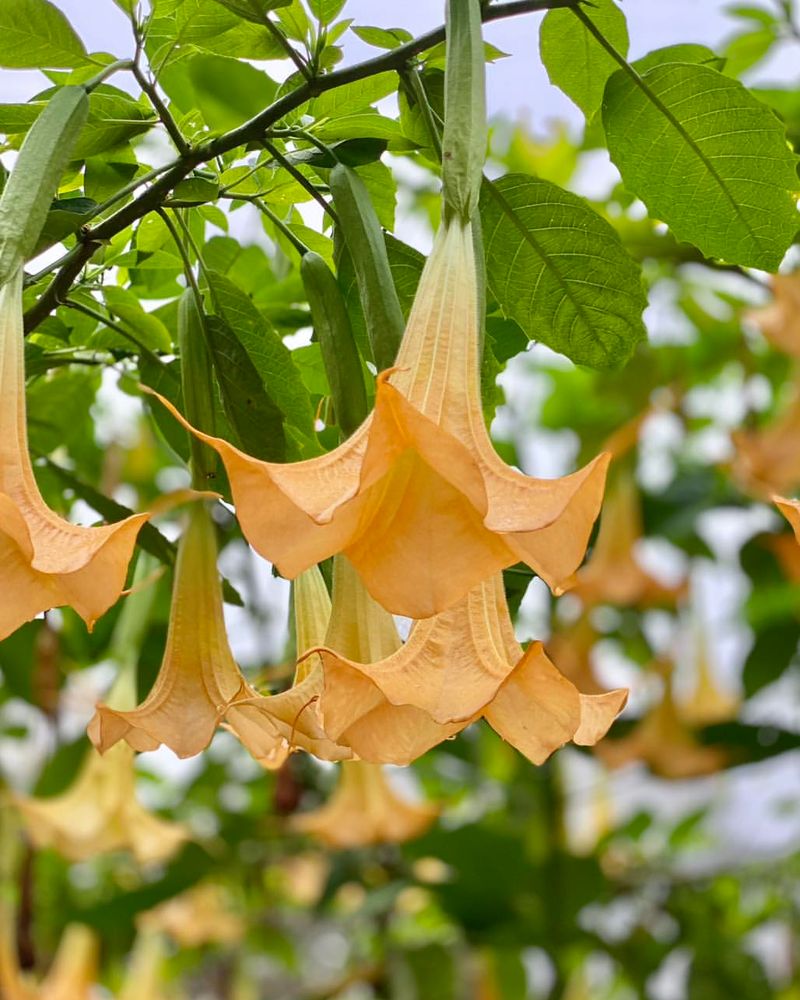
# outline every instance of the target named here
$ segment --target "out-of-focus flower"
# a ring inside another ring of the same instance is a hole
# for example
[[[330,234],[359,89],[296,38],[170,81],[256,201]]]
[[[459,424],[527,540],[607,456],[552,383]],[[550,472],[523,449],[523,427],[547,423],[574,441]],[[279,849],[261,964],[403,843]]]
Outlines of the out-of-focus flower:
[[[662,662],[654,666],[664,678],[663,696],[645,714],[627,737],[603,741],[594,751],[610,768],[618,768],[637,761],[645,762],[654,774],[667,778],[677,779],[699,776],[718,771],[726,762],[726,753],[718,748],[701,745],[680,717],[673,698],[671,682],[672,665]]]
[[[64,929],[57,951],[47,975],[37,987],[30,977],[21,973],[16,956],[13,937],[8,926],[0,927],[0,997],[4,1000],[90,1000],[97,979],[98,943],[96,936],[88,927],[78,924],[70,924]],[[7,924],[7,915],[3,914],[2,923]]]
[[[759,429],[734,432],[732,438],[736,453],[732,465],[733,476],[743,490],[762,500],[771,500],[773,494],[786,494],[800,485],[800,449],[797,444],[800,433],[800,384],[793,388],[793,396],[786,409],[769,424]]]
[[[379,376],[375,410],[349,439],[328,455],[292,465],[257,461],[220,439],[194,432],[218,451],[227,468],[240,523],[250,542],[288,578],[340,551],[357,567],[372,595],[390,611],[420,619],[449,609],[472,588],[510,564],[523,560],[557,592],[568,586],[580,562],[601,503],[608,457],[603,454],[579,472],[555,481],[527,477],[503,463],[492,447],[481,408],[476,276],[471,230],[455,222],[441,228],[422,276],[395,367]]]
[[[689,697],[679,702],[677,706],[680,717],[693,727],[700,727],[728,721],[737,717],[740,704],[740,698],[720,686],[714,672],[708,638],[705,632],[698,625],[694,631],[694,683]]]
[[[141,931],[166,933],[184,948],[192,948],[207,944],[233,945],[240,941],[246,930],[245,922],[231,907],[230,901],[221,887],[212,883],[200,883],[187,891],[142,914],[136,921]]]
[[[243,677],[231,653],[225,629],[221,590],[216,564],[217,548],[213,524],[202,502],[192,504],[186,531],[181,539],[175,573],[167,643],[159,674],[146,700],[133,711],[121,711],[99,704],[87,732],[101,753],[123,738],[137,751],[152,750],[165,743],[180,757],[189,757],[206,748],[223,719],[256,759],[270,766],[279,766],[286,756],[288,744],[297,744],[323,757],[329,752],[339,759],[322,732],[314,727],[314,715],[304,710],[316,695],[301,685],[275,698],[260,695]]]
[[[116,523],[97,527],[81,527],[63,520],[45,504],[34,478],[27,441],[22,310],[22,270],[0,288],[0,576],[3,581],[3,595],[0,604],[0,640],[49,607],[71,605],[90,627],[118,598],[125,582],[128,565],[139,529],[150,515],[138,514]]]
[[[597,540],[587,564],[577,573],[577,583],[572,592],[588,606],[600,603],[624,605],[646,605],[677,598],[685,588],[683,584],[676,586],[664,586],[642,568],[636,557],[636,546],[643,534],[642,525],[641,500],[633,474],[626,470],[620,470],[609,487],[601,518]]]
[[[135,791],[134,753],[128,746],[114,746],[103,757],[93,748],[89,749],[86,760],[73,784],[62,794],[46,798],[16,796],[15,801],[31,840],[37,848],[52,848],[71,861],[87,860],[101,854],[119,850],[129,850],[140,864],[164,861],[173,855],[190,836],[185,826],[161,819],[144,808],[137,799]]]
[[[407,642],[401,647],[390,615],[370,597],[352,566],[341,556],[336,562],[333,610],[326,648],[319,651],[325,680],[320,705],[325,732],[335,741],[351,747],[358,757],[376,763],[405,764],[482,716],[505,739],[537,764],[568,740],[590,745],[600,739],[624,704],[628,692],[616,691],[594,696],[582,695],[548,660],[540,643],[532,643],[525,652],[515,639],[500,574],[475,588],[449,612],[414,623]],[[338,630],[357,621],[351,641]]]
[[[785,275],[772,275],[769,279],[773,294],[773,301],[766,306],[748,311],[745,316],[758,327],[764,336],[777,350],[794,357],[800,357],[800,271]]]
[[[347,849],[382,843],[399,843],[419,837],[434,822],[439,808],[429,803],[413,803],[402,798],[391,789],[381,766],[357,761],[351,761],[341,764],[339,783],[329,801],[318,809],[291,817],[291,826],[299,832],[307,833],[333,849]]]
[[[161,1000],[165,995],[161,992],[162,972],[166,957],[165,939],[160,931],[139,930],[132,949],[126,974],[118,994],[118,1000]]]
[[[601,694],[604,690],[597,680],[592,669],[591,653],[599,637],[588,614],[583,614],[574,623],[555,632],[544,644],[548,657],[557,664],[559,669],[579,690],[588,694]]]

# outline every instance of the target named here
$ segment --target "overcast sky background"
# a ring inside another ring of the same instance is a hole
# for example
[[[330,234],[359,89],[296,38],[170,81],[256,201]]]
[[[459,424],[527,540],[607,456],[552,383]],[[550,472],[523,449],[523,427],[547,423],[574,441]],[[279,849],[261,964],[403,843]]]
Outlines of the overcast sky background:
[[[537,131],[545,131],[547,119],[564,118],[579,124],[580,113],[560,92],[550,85],[538,59],[538,29],[542,15],[532,14],[493,23],[486,28],[486,38],[512,56],[491,66],[488,75],[490,112],[529,119]],[[732,0],[625,0],[622,4],[629,24],[632,59],[652,49],[679,42],[697,42],[719,47],[721,41],[736,31],[737,22],[725,13]],[[119,57],[131,55],[132,45],[127,19],[111,0],[52,0],[70,19],[90,51],[112,50]],[[439,0],[349,0],[344,11],[356,24],[406,28],[416,34],[441,24],[444,4]],[[47,83],[37,71],[0,72],[0,101],[25,101]],[[797,75],[795,54],[786,46],[757,70],[755,77],[761,81]],[[348,32],[344,39],[347,63],[377,53]],[[761,6],[771,7],[769,0],[753,0]]]

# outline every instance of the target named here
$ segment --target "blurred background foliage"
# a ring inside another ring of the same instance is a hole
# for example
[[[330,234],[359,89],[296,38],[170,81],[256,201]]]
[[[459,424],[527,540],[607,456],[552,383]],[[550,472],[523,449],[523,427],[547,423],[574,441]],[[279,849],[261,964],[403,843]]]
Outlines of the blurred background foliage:
[[[54,999],[65,954],[101,984],[92,996],[311,1000],[385,997],[400,1000],[629,1000],[800,999],[800,551],[768,496],[800,487],[800,279],[794,247],[780,277],[710,262],[650,218],[602,160],[596,121],[581,134],[556,126],[545,137],[498,118],[492,128],[488,173],[523,172],[581,192],[598,164],[610,180],[591,203],[642,266],[649,295],[648,338],[619,372],[581,368],[534,342],[489,299],[486,398],[498,451],[531,474],[559,475],[608,446],[616,457],[595,547],[574,591],[556,600],[521,566],[505,573],[520,639],[543,638],[554,661],[585,691],[629,685],[630,706],[593,754],[570,747],[535,769],[486,727],[475,727],[429,752],[410,769],[388,769],[388,810],[432,803],[437,817],[412,841],[337,848],[293,819],[331,799],[337,769],[297,754],[277,773],[265,773],[230,735],[220,731],[207,753],[180,763],[166,750],[138,757],[136,787],[141,805],[185,827],[185,839],[170,858],[139,862],[125,849],[72,861],[24,836],[11,798],[4,806],[2,864],[20,965],[45,983],[36,995]],[[174,339],[183,265],[164,219],[153,213],[112,239],[65,304],[38,326],[27,348],[30,439],[41,487],[51,507],[73,517],[88,510],[113,518],[106,497],[137,511],[185,479],[186,439],[164,411],[139,402],[138,380],[180,400]],[[351,267],[313,211],[311,189],[257,150],[201,168],[170,195],[224,298],[221,321],[288,342],[309,403],[279,415],[270,458],[306,457],[336,443],[336,427],[326,425],[328,390],[317,342],[312,341],[293,237],[337,263],[358,339],[367,342]],[[110,649],[120,604],[89,634],[71,610],[53,611],[0,643],[0,766],[8,790],[42,797],[64,794],[87,764],[86,721],[115,674]],[[398,80],[376,77],[344,92],[346,107],[323,95],[314,101],[315,142],[292,146],[293,169],[323,193],[330,164],[319,144],[333,144],[367,184],[383,226],[425,245],[439,212],[435,156],[413,95],[401,81],[397,112],[390,99]],[[263,108],[281,89],[264,72],[229,57],[275,58],[242,21],[225,42],[196,30],[189,59],[171,59],[167,14],[146,43],[174,119],[187,138],[234,127]],[[149,104],[109,84],[95,91],[92,122],[47,241],[69,245],[82,213],[161,162]],[[293,667],[288,587],[245,547],[233,517],[218,509],[233,650],[252,681],[276,691],[290,684]],[[788,4],[732,7],[739,29],[717,49],[728,74],[746,73],[779,43],[798,45]],[[141,644],[139,691],[146,694],[158,668],[166,630],[177,521],[162,517],[140,540],[158,559],[152,616]],[[406,241],[386,236],[403,307],[409,306],[423,258]],[[790,139],[800,149],[800,98],[794,81],[755,91],[786,123]],[[424,53],[419,67],[434,109],[441,98],[443,52]],[[31,119],[0,105],[0,129],[12,149]],[[308,35],[297,3],[283,10],[282,29],[299,46]],[[338,60],[338,11],[315,55],[324,67]],[[363,29],[364,40],[388,49],[405,36]]]

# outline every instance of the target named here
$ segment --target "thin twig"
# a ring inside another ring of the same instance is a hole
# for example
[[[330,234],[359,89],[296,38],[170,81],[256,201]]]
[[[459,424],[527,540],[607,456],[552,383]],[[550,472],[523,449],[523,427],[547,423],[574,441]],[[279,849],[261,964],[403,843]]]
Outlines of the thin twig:
[[[322,195],[311,181],[285,156],[280,152],[274,144],[265,140],[262,144],[276,162],[292,176],[311,196],[321,207],[334,223],[338,225],[338,217],[333,207]]]
[[[132,70],[134,77],[150,101],[160,120],[166,129],[179,153],[184,156],[190,151],[191,147],[180,131],[173,117],[161,98],[154,83],[150,81],[138,63],[133,63]]]
[[[297,69],[307,82],[311,79],[312,75],[308,65],[301,55],[294,48],[278,26],[267,16],[265,19],[265,25],[293,63]]]

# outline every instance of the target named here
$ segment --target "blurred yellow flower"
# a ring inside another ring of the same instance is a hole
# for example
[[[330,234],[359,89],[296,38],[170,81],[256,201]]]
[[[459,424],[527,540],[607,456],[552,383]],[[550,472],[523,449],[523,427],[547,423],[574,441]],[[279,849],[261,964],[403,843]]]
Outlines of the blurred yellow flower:
[[[161,932],[168,935],[184,948],[193,948],[208,944],[237,944],[244,936],[246,925],[242,917],[232,909],[230,901],[222,887],[212,883],[201,883],[140,915],[137,920],[140,930],[149,933]]]
[[[470,228],[454,223],[440,230],[422,276],[395,367],[379,376],[375,410],[351,437],[330,454],[295,464],[267,463],[251,458],[223,440],[194,432],[218,451],[226,465],[239,520],[251,544],[290,578],[333,554],[343,552],[359,570],[370,593],[390,611],[420,619],[447,610],[475,586],[504,567],[523,560],[556,591],[566,588],[581,560],[601,503],[608,457],[604,455],[570,476],[555,480],[530,478],[501,462],[486,431],[480,396],[479,327],[474,254]]]
[[[743,490],[759,499],[766,500],[772,499],[772,494],[782,494],[790,492],[800,485],[800,449],[797,444],[800,433],[800,383],[795,383],[792,392],[792,397],[784,410],[768,424],[758,429],[736,431],[732,435],[735,452],[732,468],[734,478]]]
[[[769,280],[774,299],[768,305],[748,311],[744,316],[757,326],[765,337],[777,350],[794,357],[800,357],[800,272],[783,275],[770,275]]]
[[[139,803],[135,791],[134,753],[128,746],[114,746],[103,757],[93,748],[89,749],[86,760],[73,784],[62,794],[45,798],[18,796],[14,800],[21,814],[30,839],[37,848],[52,848],[71,861],[89,860],[101,854],[119,850],[129,850],[139,863],[162,862],[172,856],[189,837],[189,831],[181,825],[158,818]]]
[[[637,561],[636,546],[643,534],[641,498],[632,472],[620,468],[609,487],[603,508],[598,535],[589,560],[577,573],[577,584],[571,591],[587,606],[602,603],[625,605],[643,605],[674,600],[685,590],[685,585],[669,586],[659,583]]]
[[[232,656],[225,629],[221,589],[216,565],[217,547],[214,528],[208,510],[200,501],[191,505],[187,527],[179,545],[166,646],[159,674],[146,700],[133,711],[121,711],[101,703],[89,725],[88,734],[101,753],[123,738],[137,751],[153,750],[163,743],[183,758],[199,753],[209,744],[217,728],[223,721],[257,759],[268,766],[279,766],[285,758],[290,741],[324,756],[329,744],[321,731],[313,728],[313,714],[303,711],[316,694],[301,685],[276,697],[263,697],[245,680]]]
[[[402,798],[391,789],[381,766],[352,760],[341,765],[339,782],[329,801],[321,808],[293,816],[289,824],[297,831],[308,834],[333,849],[348,849],[383,843],[399,843],[419,837],[434,822],[439,808],[429,803],[413,803]]]
[[[0,997],[4,1000],[92,1000],[94,986],[97,980],[99,947],[96,935],[86,925],[70,924],[63,931],[56,954],[47,975],[37,987],[28,975],[23,975],[19,969],[13,937],[8,927],[0,928]]]
[[[135,515],[114,524],[97,527],[81,527],[65,521],[46,506],[36,483],[28,450],[26,417],[22,304],[22,270],[0,288],[0,574],[3,580],[3,598],[0,602],[0,640],[44,610],[63,605],[71,605],[90,627],[117,600],[125,583],[128,565],[139,529],[150,515]]]

